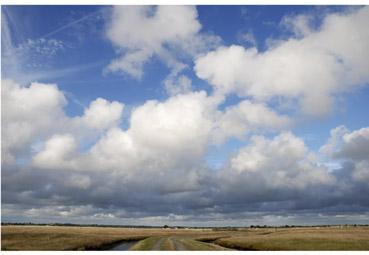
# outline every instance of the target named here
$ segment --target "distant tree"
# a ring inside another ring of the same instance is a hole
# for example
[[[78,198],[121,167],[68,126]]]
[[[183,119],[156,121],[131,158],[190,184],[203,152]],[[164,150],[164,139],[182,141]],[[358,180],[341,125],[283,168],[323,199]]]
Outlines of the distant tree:
[[[166,229],[170,227],[168,225],[164,225],[163,228]]]

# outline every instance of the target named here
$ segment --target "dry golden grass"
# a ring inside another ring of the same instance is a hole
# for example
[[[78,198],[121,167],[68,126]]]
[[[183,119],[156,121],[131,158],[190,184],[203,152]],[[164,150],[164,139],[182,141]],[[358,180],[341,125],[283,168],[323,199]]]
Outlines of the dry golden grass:
[[[210,243],[204,243],[199,241],[209,242],[214,241],[215,244],[232,249],[251,250],[369,250],[369,227],[351,227],[339,228],[335,227],[317,228],[296,228],[276,229],[272,228],[260,229],[244,229],[237,231],[213,231],[209,229],[150,229],[86,227],[40,226],[1,226],[2,250],[81,250],[85,249],[90,250],[107,249],[115,243],[126,240],[139,240],[149,238],[144,241],[138,242],[134,247],[140,250],[138,244],[150,247],[156,242],[151,243],[147,241],[154,240],[163,239],[163,237],[172,237],[169,239],[179,241],[189,250],[214,250],[218,248]],[[173,250],[172,243],[166,241],[160,244],[160,249],[167,250]]]
[[[241,234],[236,234],[232,237],[216,239],[215,243],[226,247],[243,250],[369,250],[369,227],[347,227],[341,228],[335,227],[315,228],[311,228],[299,228],[277,229],[267,229],[244,232]]]
[[[146,237],[145,233],[134,231],[127,229],[103,228],[85,227],[65,227],[43,226],[2,226],[2,250],[55,250],[98,249],[105,245],[124,240],[141,239]]]
[[[214,232],[210,230],[206,230],[180,229],[181,230],[167,229],[113,228],[93,227],[75,227],[53,226],[9,226],[1,226],[1,234],[2,240],[1,249],[4,250],[92,250],[105,249],[114,243],[126,240],[137,240],[152,236],[179,236],[192,237],[203,236]]]

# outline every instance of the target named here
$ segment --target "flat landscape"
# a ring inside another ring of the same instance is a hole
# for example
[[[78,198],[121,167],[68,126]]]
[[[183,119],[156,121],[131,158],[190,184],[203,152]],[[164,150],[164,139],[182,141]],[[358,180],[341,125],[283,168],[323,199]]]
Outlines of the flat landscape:
[[[8,250],[183,250],[195,251],[200,250],[369,250],[369,227],[365,226],[355,227],[349,226],[315,227],[265,228],[242,228],[229,230],[225,229],[206,229],[136,228],[57,226],[23,226],[7,225],[1,227],[1,250]]]

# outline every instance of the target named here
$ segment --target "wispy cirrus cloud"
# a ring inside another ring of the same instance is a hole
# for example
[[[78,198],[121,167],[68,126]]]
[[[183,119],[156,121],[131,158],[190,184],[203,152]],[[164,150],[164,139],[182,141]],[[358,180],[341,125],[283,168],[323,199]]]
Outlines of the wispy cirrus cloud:
[[[33,81],[42,80],[46,80],[58,78],[82,71],[91,68],[103,65],[104,61],[60,68],[53,67],[54,62],[71,47],[72,43],[64,40],[51,37],[68,29],[72,30],[84,30],[78,26],[89,21],[98,15],[103,15],[106,9],[102,8],[97,11],[88,14],[80,18],[74,20],[48,33],[36,38],[25,38],[16,18],[12,17],[12,12],[5,7],[2,10],[2,74],[3,78],[8,78],[15,79],[22,84],[27,84]]]

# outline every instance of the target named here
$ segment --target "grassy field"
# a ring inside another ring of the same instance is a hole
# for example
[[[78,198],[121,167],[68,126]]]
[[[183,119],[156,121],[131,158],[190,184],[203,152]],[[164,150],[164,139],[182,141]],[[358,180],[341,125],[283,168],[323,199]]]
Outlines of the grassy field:
[[[206,235],[214,235],[214,231],[207,229],[183,229],[179,230],[169,229],[159,229],[155,228],[151,229],[133,228],[84,227],[45,226],[16,226],[8,225],[1,227],[1,249],[4,250],[101,250],[108,249],[113,245],[122,241],[137,240],[142,240],[149,237],[174,236],[189,237],[198,237]],[[143,250],[146,248],[143,245]]]
[[[42,226],[9,226],[1,226],[1,235],[2,239],[1,250],[107,250],[123,241],[138,240],[129,250],[224,250],[228,249],[243,250],[369,250],[369,227],[333,227],[279,228],[262,228],[258,229],[244,228],[237,231],[214,231],[210,229],[154,229],[130,228],[86,227]]]
[[[347,227],[345,228],[329,227],[323,228],[300,228],[278,229],[267,229],[267,230],[251,232],[215,240],[215,243],[222,246],[240,250],[369,250],[369,227]]]

